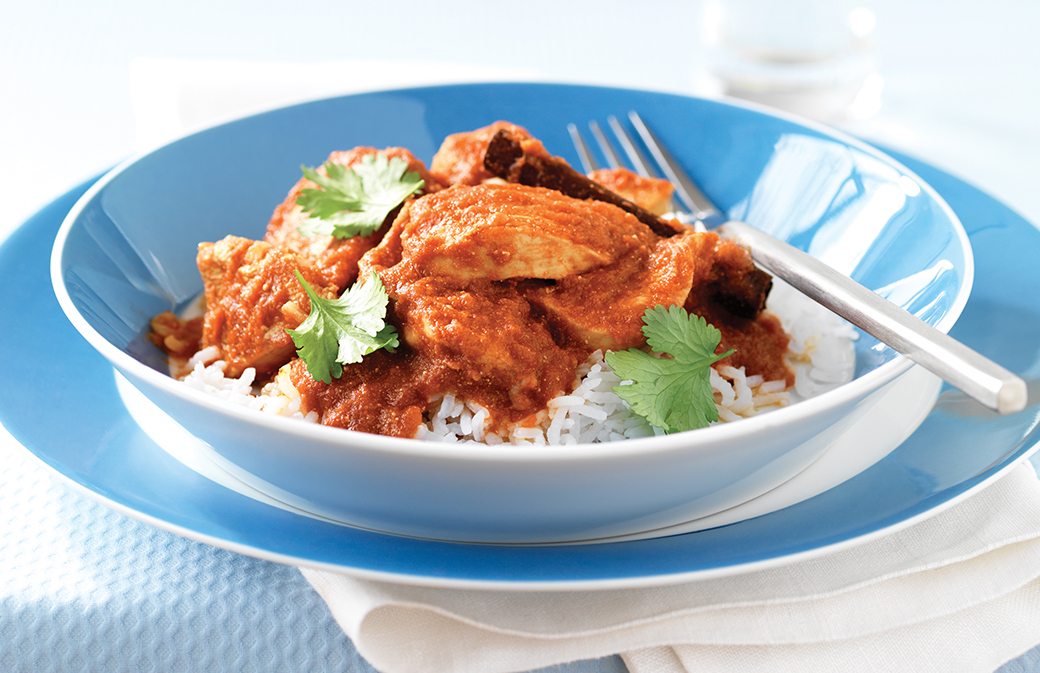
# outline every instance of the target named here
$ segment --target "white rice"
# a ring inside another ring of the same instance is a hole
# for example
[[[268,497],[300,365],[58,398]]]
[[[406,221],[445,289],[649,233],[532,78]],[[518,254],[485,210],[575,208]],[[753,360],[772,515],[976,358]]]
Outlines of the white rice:
[[[430,421],[420,428],[417,438],[427,441],[449,442],[476,441],[491,444],[511,443],[518,444],[555,445],[611,441],[657,434],[661,432],[652,427],[641,417],[632,412],[626,403],[612,391],[612,387],[623,384],[603,359],[603,353],[597,350],[578,371],[579,385],[570,393],[556,397],[548,402],[548,409],[538,413],[530,425],[512,428],[506,435],[485,434],[483,425],[489,412],[478,404],[460,401],[449,394],[433,402]]]
[[[301,397],[291,382],[287,368],[283,367],[272,381],[259,390],[254,386],[255,368],[246,368],[238,378],[225,377],[226,362],[218,359],[221,351],[215,346],[211,346],[196,353],[180,370],[186,372],[181,380],[188,385],[215,397],[243,406],[274,414],[315,422],[320,421],[317,411],[310,411],[304,414],[301,408]]]
[[[783,407],[820,394],[851,380],[854,372],[856,331],[847,323],[776,278],[766,307],[779,318],[790,339],[788,360],[796,379],[789,389],[784,381],[764,381],[761,376],[746,376],[742,368],[718,365],[711,370],[711,382],[721,422],[731,422]],[[602,442],[662,434],[634,412],[611,389],[624,383],[611,369],[598,350],[577,371],[578,384],[572,392],[555,398],[529,423],[501,435],[484,432],[488,411],[479,405],[447,394],[431,403],[430,420],[421,427],[415,438],[426,441],[558,445]],[[225,362],[218,360],[219,350],[213,347],[198,352],[177,374],[187,371],[182,380],[187,384],[228,401],[275,414],[316,422],[320,420],[314,411],[303,414],[299,397],[284,367],[273,380],[258,391],[254,385],[255,372],[250,367],[238,379],[224,377]]]

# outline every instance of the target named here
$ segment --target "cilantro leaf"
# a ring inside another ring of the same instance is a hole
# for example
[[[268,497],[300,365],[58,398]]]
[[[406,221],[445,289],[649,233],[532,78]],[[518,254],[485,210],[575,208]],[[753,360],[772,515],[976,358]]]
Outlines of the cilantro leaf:
[[[705,427],[718,419],[708,370],[712,364],[733,353],[733,349],[721,354],[714,354],[721,340],[721,333],[702,317],[690,314],[680,306],[664,307],[659,305],[644,312],[643,332],[652,351],[668,354],[671,358],[658,358],[638,349],[606,353],[606,360],[618,376],[634,383],[613,387],[615,392],[653,425],[669,433]]]
[[[297,348],[297,353],[305,361],[308,371],[315,380],[328,383],[342,374],[342,365],[360,362],[363,356],[381,348],[393,349],[399,345],[396,329],[385,321],[388,295],[378,275],[373,272],[365,283],[356,283],[337,299],[326,299],[317,295],[297,270],[295,274],[310,299],[311,311],[307,319],[296,330],[286,329]]]
[[[367,235],[378,229],[392,210],[398,206],[410,195],[421,189],[425,183],[417,172],[408,171],[408,162],[398,157],[390,158],[383,152],[364,156],[361,161],[350,168],[330,162],[324,163],[325,175],[305,166],[301,167],[305,177],[317,184],[320,188],[304,188],[295,201],[311,216],[297,228],[302,236],[332,235],[338,238],[348,238],[358,235]]]

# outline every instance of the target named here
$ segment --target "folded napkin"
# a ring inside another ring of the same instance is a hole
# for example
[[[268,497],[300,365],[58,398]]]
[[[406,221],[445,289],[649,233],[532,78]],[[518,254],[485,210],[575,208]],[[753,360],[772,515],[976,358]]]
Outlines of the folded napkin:
[[[981,492],[922,522],[850,549],[765,570],[674,585],[638,589],[544,592],[445,589],[374,582],[323,570],[301,569],[362,655],[382,673],[525,671],[570,661],[620,654],[631,673],[738,671],[900,671],[989,672],[1040,643],[1040,481],[1027,461]],[[254,110],[326,95],[389,87],[471,80],[533,79],[538,74],[461,64],[347,62],[306,65],[138,60],[132,67],[132,92],[141,150],[195,127]]]

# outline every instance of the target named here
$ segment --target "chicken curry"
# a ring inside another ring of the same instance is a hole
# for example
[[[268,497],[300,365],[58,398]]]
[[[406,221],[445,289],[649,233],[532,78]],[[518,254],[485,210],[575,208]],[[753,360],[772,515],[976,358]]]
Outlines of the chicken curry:
[[[446,393],[477,403],[489,411],[490,431],[527,422],[554,397],[575,388],[577,368],[594,352],[646,347],[642,316],[654,306],[678,306],[704,318],[722,333],[718,353],[734,349],[724,362],[770,381],[794,382],[785,358],[788,340],[778,320],[764,309],[771,282],[740,245],[663,217],[671,197],[671,185],[617,168],[583,176],[552,155],[522,127],[500,121],[485,128],[447,136],[428,168],[404,148],[359,148],[331,154],[325,166],[353,167],[374,154],[401,161],[421,179],[421,188],[394,208],[375,231],[345,237],[307,234],[309,215],[300,204],[301,195],[319,186],[304,176],[275,210],[262,241],[231,236],[199,245],[197,260],[205,291],[205,316],[186,321],[168,312],[153,319],[151,340],[172,357],[186,358],[203,348],[215,346],[231,377],[253,367],[260,381],[287,370],[304,403],[325,425],[400,437],[414,437],[433,399]],[[317,297],[336,298],[357,281],[375,276],[380,280],[388,298],[386,320],[400,335],[396,348],[374,350],[327,382],[311,374],[291,336],[312,311],[302,278]]]

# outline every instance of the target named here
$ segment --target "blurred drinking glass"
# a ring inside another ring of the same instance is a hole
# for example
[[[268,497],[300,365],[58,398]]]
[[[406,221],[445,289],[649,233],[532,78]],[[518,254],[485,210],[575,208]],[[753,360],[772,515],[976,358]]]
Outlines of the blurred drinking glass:
[[[754,101],[827,122],[838,122],[870,116],[880,107],[882,82],[874,52],[873,38],[875,17],[866,0],[704,0],[702,22],[707,50],[705,66],[713,92]]]

